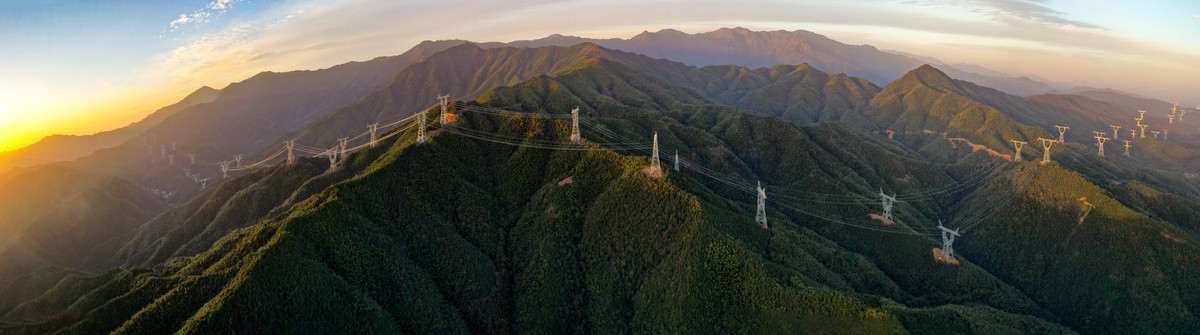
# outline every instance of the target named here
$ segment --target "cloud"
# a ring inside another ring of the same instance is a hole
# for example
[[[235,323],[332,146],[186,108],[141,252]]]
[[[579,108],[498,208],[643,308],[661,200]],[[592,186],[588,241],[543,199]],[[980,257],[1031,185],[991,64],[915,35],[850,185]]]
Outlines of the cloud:
[[[215,0],[202,8],[190,13],[181,14],[180,17],[168,24],[169,30],[173,31],[178,28],[186,25],[204,23],[209,22],[213,17],[224,13],[228,10],[232,8],[232,5],[241,0]]]
[[[1026,21],[1058,26],[1067,26],[1085,29],[1107,30],[1107,28],[1099,25],[1067,18],[1065,13],[1043,5],[1047,0],[898,0],[902,3],[910,5],[917,4],[931,6],[941,6],[962,8],[972,12],[986,14],[997,20],[1006,20],[1017,19]]]

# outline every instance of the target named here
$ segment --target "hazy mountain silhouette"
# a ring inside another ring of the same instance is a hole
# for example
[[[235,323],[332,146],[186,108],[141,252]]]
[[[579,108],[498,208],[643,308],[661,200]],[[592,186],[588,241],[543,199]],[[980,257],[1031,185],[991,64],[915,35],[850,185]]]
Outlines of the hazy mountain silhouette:
[[[655,32],[645,32],[628,39],[590,39],[556,34],[544,38],[503,43],[480,43],[482,47],[515,46],[539,47],[552,45],[565,46],[587,42],[609,48],[642,54],[657,58],[665,58],[695,66],[725,65],[732,64],[752,68],[806,64],[824,72],[834,74],[842,73],[855,77],[864,78],[879,86],[884,86],[922,64],[933,64],[955,78],[970,81],[1010,93],[1023,96],[1057,92],[1053,87],[1027,77],[987,74],[977,66],[967,66],[963,69],[928,57],[919,58],[897,53],[882,51],[870,45],[848,45],[809,31],[754,31],[740,28],[721,28],[711,32],[688,34],[672,29],[666,29]]]
[[[12,168],[76,159],[102,149],[118,145],[136,136],[177,112],[191,106],[212,101],[219,94],[218,90],[206,86],[198,89],[177,103],[161,108],[139,121],[121,128],[88,135],[50,135],[28,146],[18,149],[0,153],[0,175]]]
[[[0,281],[33,270],[30,265],[63,267],[78,270],[96,270],[104,267],[122,244],[112,242],[113,237],[122,235],[136,228],[166,208],[160,196],[142,189],[119,178],[93,175],[57,166],[13,170],[13,175],[0,184],[0,218],[0,259]]]

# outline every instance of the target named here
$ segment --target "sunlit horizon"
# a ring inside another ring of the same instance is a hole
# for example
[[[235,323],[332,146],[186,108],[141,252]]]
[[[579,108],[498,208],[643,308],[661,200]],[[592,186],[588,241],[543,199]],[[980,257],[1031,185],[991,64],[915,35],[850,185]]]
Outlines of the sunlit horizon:
[[[206,85],[219,89],[263,71],[309,70],[402,53],[423,40],[460,39],[482,42],[537,39],[554,33],[594,38],[628,38],[643,31],[674,29],[692,34],[725,27],[743,27],[755,30],[808,30],[848,44],[869,44],[878,48],[935,58],[950,63],[975,64],[1016,76],[1030,75],[1057,83],[1119,89],[1191,107],[1199,101],[1200,81],[1200,17],[1200,4],[1163,1],[1134,4],[1075,1],[980,1],[965,5],[947,1],[868,1],[833,4],[815,1],[788,3],[730,4],[707,2],[638,1],[598,4],[584,1],[463,4],[450,7],[438,2],[382,3],[355,0],[262,2],[251,0],[202,0],[149,5],[126,2],[110,5],[64,2],[47,4],[21,1],[0,5],[0,43],[11,47],[0,52],[0,151],[16,150],[51,134],[83,135],[114,129],[132,123]],[[452,25],[438,20],[443,17],[460,17]],[[631,14],[631,5],[646,9]]]

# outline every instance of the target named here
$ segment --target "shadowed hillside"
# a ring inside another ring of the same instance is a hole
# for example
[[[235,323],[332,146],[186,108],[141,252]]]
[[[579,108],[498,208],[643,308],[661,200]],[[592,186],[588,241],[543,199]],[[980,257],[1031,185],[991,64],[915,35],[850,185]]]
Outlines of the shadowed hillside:
[[[708,188],[708,182],[672,171],[657,181],[641,172],[648,159],[606,151],[546,150],[501,144],[457,135],[458,129],[472,129],[527,143],[564,142],[568,124],[546,120],[481,115],[463,111],[454,126],[437,131],[429,144],[415,145],[413,130],[348,156],[335,171],[312,178],[289,196],[255,196],[250,185],[241,201],[227,196],[230,184],[268,185],[272,175],[294,175],[315,159],[234,179],[196,199],[225,204],[218,212],[238,213],[273,207],[264,221],[234,231],[205,252],[155,266],[88,275],[49,270],[10,283],[6,290],[26,289],[37,303],[22,303],[25,313],[65,310],[21,327],[26,331],[127,332],[317,331],[436,332],[727,332],[732,330],[802,332],[812,327],[850,333],[891,333],[935,329],[951,332],[1070,332],[1048,321],[1054,317],[1019,292],[973,265],[945,266],[928,256],[934,240],[916,235],[870,234],[771,208],[769,229],[763,230],[748,213],[752,199],[738,188]],[[666,145],[710,143],[685,154],[742,178],[760,175],[770,183],[799,187],[828,181],[822,178],[798,179],[784,171],[820,160],[833,162],[828,173],[853,173],[833,186],[869,191],[877,182],[908,173],[916,189],[955,180],[953,174],[935,165],[913,161],[918,156],[886,140],[873,139],[865,148],[859,141],[869,136],[829,124],[808,128],[726,107],[691,104],[693,98],[663,94],[672,86],[613,61],[597,59],[553,77],[536,77],[514,87],[492,90],[477,101],[486,106],[522,106],[521,111],[535,112],[578,103],[598,125],[587,128],[588,141],[604,141],[604,127],[623,135],[642,137],[657,129]],[[903,216],[916,227],[930,224],[918,216]],[[190,209],[176,218],[186,221],[198,220]],[[865,204],[844,209],[847,213],[869,211]],[[38,284],[46,280],[60,282],[53,289]],[[876,240],[894,250],[874,249]],[[209,227],[229,225],[206,219]],[[802,143],[795,151],[777,149]],[[891,260],[901,249],[906,258]]]
[[[93,175],[56,166],[14,170],[13,175],[0,186],[0,257],[0,283],[40,266],[49,265],[80,270],[94,270],[106,267],[108,258],[114,255],[120,244],[115,244],[110,240],[135,228],[166,208],[160,197],[118,178]]]

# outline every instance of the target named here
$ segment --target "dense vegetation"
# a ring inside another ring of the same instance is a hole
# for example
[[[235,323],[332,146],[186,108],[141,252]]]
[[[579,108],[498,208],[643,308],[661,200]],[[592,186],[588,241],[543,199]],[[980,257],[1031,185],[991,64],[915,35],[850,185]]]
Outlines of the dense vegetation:
[[[466,44],[443,52],[398,78],[418,78],[471,63],[496,67],[454,75],[456,87],[478,90],[479,98],[451,105],[562,115],[578,105],[585,120],[586,150],[550,150],[512,144],[564,143],[571,125],[559,119],[478,114],[461,110],[454,126],[433,131],[430,143],[416,144],[413,129],[356,152],[331,169],[323,158],[304,158],[231,178],[121,236],[112,269],[91,274],[49,265],[0,283],[0,333],[129,333],[328,332],[447,333],[1073,333],[1194,333],[1200,331],[1200,250],[1197,246],[1200,186],[1179,174],[1140,165],[1144,157],[1098,158],[1083,144],[1056,146],[1054,163],[1019,162],[946,139],[952,136],[1009,155],[1008,140],[1051,136],[1022,119],[1030,107],[1080,99],[1049,96],[1027,101],[950,79],[933,68],[920,68],[882,89],[857,79],[793,65],[753,70],[729,66],[699,68],[583,45],[575,48],[483,50]],[[323,130],[342,131],[391,107],[386,89],[298,132],[324,138]],[[606,145],[645,141],[657,132],[666,166],[677,149],[684,168],[655,179],[642,172],[649,161],[642,150],[599,150]],[[955,244],[960,264],[947,264],[932,257],[941,240],[932,233],[939,220],[964,232]],[[879,212],[878,191],[905,194],[891,226],[868,217]],[[760,180],[771,192],[766,229],[754,222],[753,185]],[[463,136],[458,128],[496,135],[504,144]],[[690,166],[703,166],[724,179],[698,173]]]

